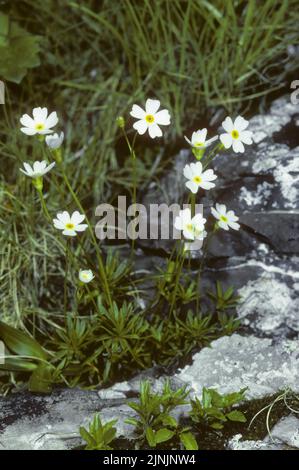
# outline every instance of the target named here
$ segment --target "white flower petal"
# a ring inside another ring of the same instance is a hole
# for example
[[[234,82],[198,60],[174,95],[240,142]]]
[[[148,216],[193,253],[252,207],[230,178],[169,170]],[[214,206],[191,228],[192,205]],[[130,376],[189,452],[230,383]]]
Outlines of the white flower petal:
[[[61,212],[57,213],[56,218],[57,216],[57,220],[58,219],[65,224],[66,224],[71,222],[70,214],[66,211]]]
[[[169,125],[170,123],[170,115],[168,111],[169,110],[164,109],[156,113],[154,117],[155,118],[155,122],[160,125]]]
[[[213,137],[212,138],[207,140],[205,143],[205,147],[207,147],[211,145],[211,144],[217,140],[218,140],[218,135],[217,135]]]
[[[248,145],[251,145],[253,143],[252,139],[252,135],[253,135],[252,131],[243,131],[241,132],[239,137],[240,141]]]
[[[50,129],[45,129],[37,131],[37,133],[42,135],[51,134],[53,131]]]
[[[190,165],[192,165],[192,170],[194,174],[200,176],[202,174],[203,166],[202,168],[202,164],[201,162],[197,162]]]
[[[62,230],[65,228],[65,224],[61,221],[57,219],[53,219],[53,223],[55,228]]]
[[[33,170],[34,174],[37,174],[41,172],[41,166],[42,162],[36,161],[33,164]]]
[[[248,127],[249,123],[249,121],[245,120],[243,117],[239,116],[235,119],[234,125],[235,129],[239,131],[239,132],[244,130]]]
[[[77,235],[76,231],[72,230],[70,230],[66,229],[62,231],[63,235],[70,236],[75,236]]]
[[[158,110],[160,106],[160,102],[159,100],[147,99],[145,109],[146,107],[146,113],[149,114],[155,114]]]
[[[183,234],[185,238],[189,239],[194,240],[194,232],[189,230],[185,228],[183,231]]]
[[[213,181],[218,178],[217,177],[217,176],[212,169],[209,169],[202,173],[202,178],[207,181]]]
[[[42,108],[40,107],[36,107],[38,108],[34,108],[32,113],[34,118],[35,122],[41,123],[45,123],[46,119],[47,119],[48,111],[46,107]]]
[[[241,225],[235,222],[230,221],[228,224],[231,228],[235,230],[239,230],[240,226]]]
[[[206,138],[207,134],[207,129],[205,128],[202,129],[197,131],[192,134],[192,141],[193,145],[197,143],[205,143]]]
[[[133,124],[133,128],[137,131],[139,135],[143,135],[147,130],[148,129],[148,125],[146,121],[144,120],[139,120]]]
[[[144,110],[138,105],[134,104],[130,113],[131,116],[138,119],[142,119],[144,118],[146,114]]]
[[[222,122],[222,126],[226,132],[230,133],[234,128],[234,125],[232,119],[230,117],[226,117],[226,119]]]
[[[193,173],[191,169],[190,165],[187,164],[184,168],[183,171],[184,176],[188,179],[192,179],[193,175]]]
[[[216,203],[216,209],[219,213],[221,215],[226,215],[226,206],[224,204]]]
[[[189,224],[191,221],[191,212],[190,208],[186,208],[182,210],[180,210],[179,215],[185,224]]]
[[[229,229],[228,224],[222,220],[219,220],[218,223],[219,227],[220,227],[225,230],[228,231]]]
[[[36,134],[38,132],[34,129],[25,127],[23,127],[19,130],[22,130],[20,131],[27,135],[30,135],[31,136]]]
[[[184,137],[188,144],[192,146],[192,141],[190,141],[185,135]]]
[[[186,187],[194,194],[196,194],[198,191],[199,185],[193,181],[190,181],[186,182]]]
[[[233,210],[229,210],[226,214],[227,218],[232,221],[237,221],[239,219],[235,214]]]
[[[239,140],[235,140],[234,138],[232,145],[233,149],[235,153],[244,153],[245,149],[243,143]]]
[[[213,207],[212,206],[211,211],[212,215],[217,219],[221,218],[220,217],[220,215],[218,211]]]
[[[71,222],[76,225],[81,223],[85,218],[85,216],[84,214],[80,214],[80,212],[76,211],[74,212],[73,213],[71,217]]]
[[[202,189],[209,190],[215,187],[215,183],[214,183],[207,181],[202,181],[199,185]]]
[[[84,283],[88,283],[92,281],[94,279],[94,275],[92,271],[90,270],[80,270],[79,273],[79,280]]]
[[[20,118],[20,122],[23,126],[31,128],[34,128],[35,124],[33,119],[27,114],[25,114]]]
[[[61,132],[59,136],[57,133],[50,135],[46,136],[45,140],[48,147],[52,149],[56,149],[60,147],[62,144],[64,140],[64,132]]]
[[[161,137],[163,135],[161,130],[159,126],[158,125],[154,123],[155,124],[150,125],[148,129],[150,137],[152,138]]]
[[[221,134],[220,137],[220,139],[222,143],[226,149],[230,148],[232,145],[233,139],[231,135],[229,134]]]
[[[45,122],[45,126],[49,129],[55,126],[58,122],[58,119],[57,114],[54,110],[48,117]]]
[[[78,224],[80,225],[76,225],[75,230],[81,232],[86,230],[88,226],[87,224]]]
[[[199,228],[203,228],[205,223],[206,223],[206,219],[204,218],[202,214],[196,214],[192,219],[192,224]]]
[[[182,230],[184,225],[182,218],[179,216],[178,215],[175,219],[174,225],[177,230]]]
[[[28,174],[28,175],[32,175],[33,174],[33,170],[29,164],[25,162],[24,161],[23,165],[25,169]]]

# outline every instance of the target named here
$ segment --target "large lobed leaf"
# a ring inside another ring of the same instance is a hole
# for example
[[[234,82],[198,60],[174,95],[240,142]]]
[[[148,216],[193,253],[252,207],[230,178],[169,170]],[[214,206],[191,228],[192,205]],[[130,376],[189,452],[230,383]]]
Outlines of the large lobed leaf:
[[[32,35],[19,26],[16,22],[11,20],[8,16],[0,12],[0,78],[16,83],[20,83],[26,74],[28,69],[36,67],[40,65],[39,55],[39,45],[40,37]]]

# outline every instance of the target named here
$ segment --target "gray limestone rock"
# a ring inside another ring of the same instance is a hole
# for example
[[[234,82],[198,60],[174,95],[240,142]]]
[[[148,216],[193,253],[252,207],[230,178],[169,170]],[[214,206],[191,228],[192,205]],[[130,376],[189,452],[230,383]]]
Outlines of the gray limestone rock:
[[[242,440],[242,435],[238,434],[229,439],[226,447],[231,450],[294,450],[299,448],[299,419],[292,415],[280,419],[273,428],[271,431],[271,436],[266,436],[265,440],[260,440],[256,441],[252,440]]]
[[[78,430],[81,425],[87,426],[96,412],[100,412],[103,422],[113,419],[118,419],[117,428],[117,434],[129,438],[132,432],[132,426],[125,424],[124,420],[132,415],[132,410],[121,400],[108,400],[100,399],[96,391],[83,391],[78,389],[54,390],[51,395],[36,395],[25,392],[13,394],[6,398],[0,398],[0,449],[19,450],[56,450],[71,449],[83,444]]]
[[[203,387],[215,388],[222,393],[230,393],[245,387],[249,387],[246,394],[247,399],[255,399],[274,394],[287,387],[299,392],[299,345],[297,341],[286,340],[274,345],[272,340],[249,336],[245,337],[238,334],[234,334],[213,341],[210,346],[203,349],[194,355],[192,364],[188,365],[176,374],[177,378],[186,382],[200,395]]]

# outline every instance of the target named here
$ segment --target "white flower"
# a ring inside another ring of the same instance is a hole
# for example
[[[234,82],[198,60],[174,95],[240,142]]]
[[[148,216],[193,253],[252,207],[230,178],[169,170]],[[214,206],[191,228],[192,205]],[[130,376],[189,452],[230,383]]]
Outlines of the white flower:
[[[26,175],[32,178],[37,178],[42,176],[49,172],[55,165],[55,162],[52,163],[48,165],[46,161],[36,161],[37,162],[34,162],[32,168],[28,163],[24,162],[23,165],[25,169],[26,170],[24,170],[20,168],[20,171]]]
[[[64,132],[61,132],[59,136],[57,133],[50,135],[46,136],[45,139],[46,143],[49,148],[54,150],[59,148],[62,144],[64,140]]]
[[[191,141],[185,136],[184,135],[185,139],[192,147],[201,149],[206,148],[212,144],[212,143],[218,139],[218,135],[208,140],[206,140],[207,134],[207,129],[205,128],[192,133]]]
[[[192,240],[203,240],[206,235],[206,231],[204,230],[206,219],[203,218],[202,214],[196,214],[192,219],[191,214],[191,209],[187,208],[183,210],[180,210],[179,214],[180,215],[176,217],[174,225],[177,230],[182,230],[185,238]]]
[[[213,215],[217,220],[217,222],[218,226],[225,230],[229,230],[229,228],[231,228],[235,230],[239,230],[240,226],[237,222],[239,219],[235,214],[233,210],[231,210],[227,211],[226,206],[223,204],[216,203],[216,209],[211,207],[211,211]]]
[[[191,190],[192,193],[196,194],[200,187],[206,190],[208,190],[216,186],[211,182],[217,178],[212,169],[204,171],[201,162],[197,162],[185,166],[183,171],[184,175],[189,181],[186,182],[186,187]]]
[[[79,273],[79,280],[84,283],[87,283],[91,282],[94,278],[95,277],[92,271],[90,270],[80,270]]]
[[[85,231],[88,225],[80,223],[85,219],[85,215],[81,214],[77,211],[76,211],[71,215],[66,211],[57,214],[56,219],[53,219],[54,227],[58,229],[63,231],[63,235],[70,236],[75,236],[78,234],[75,232],[80,232]]]
[[[38,107],[33,109],[32,114],[33,114],[33,118],[28,115],[29,114],[24,114],[20,119],[21,124],[25,127],[20,128],[22,132],[28,135],[43,134],[49,134],[53,132],[51,128],[55,126],[58,122],[57,112],[52,112],[48,117],[48,112],[47,108],[42,108]]]
[[[243,143],[248,145],[252,144],[252,131],[244,130],[249,126],[249,122],[242,117],[238,116],[233,123],[232,118],[228,117],[222,122],[223,129],[227,132],[220,135],[220,139],[222,143],[226,149],[233,147],[234,152],[239,153],[243,153],[245,150]]]
[[[145,111],[138,105],[134,104],[130,113],[130,115],[139,120],[133,124],[133,128],[141,135],[142,135],[148,130],[151,138],[160,137],[162,136],[162,132],[159,125],[170,125],[170,115],[167,109],[158,111],[160,104],[160,100],[147,99],[145,107]]]

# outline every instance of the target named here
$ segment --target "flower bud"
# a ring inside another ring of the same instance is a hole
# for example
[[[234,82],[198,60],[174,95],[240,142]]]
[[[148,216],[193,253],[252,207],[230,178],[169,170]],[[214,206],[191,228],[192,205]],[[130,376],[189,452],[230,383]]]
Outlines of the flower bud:
[[[125,120],[123,116],[119,116],[116,120],[117,124],[120,129],[124,129],[125,125]]]

